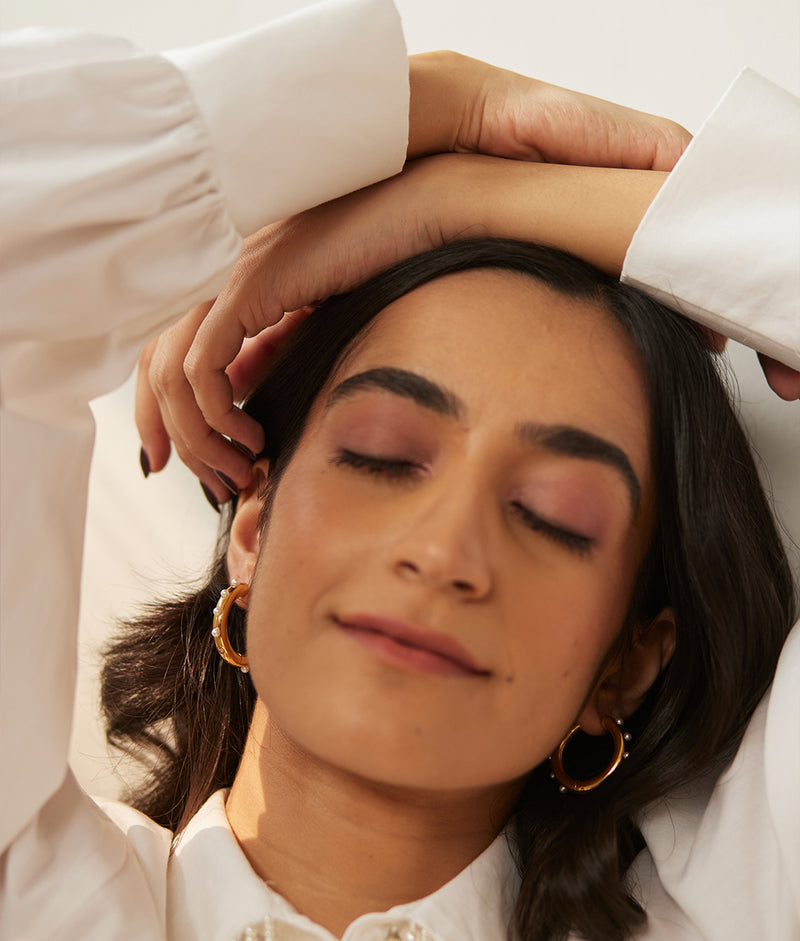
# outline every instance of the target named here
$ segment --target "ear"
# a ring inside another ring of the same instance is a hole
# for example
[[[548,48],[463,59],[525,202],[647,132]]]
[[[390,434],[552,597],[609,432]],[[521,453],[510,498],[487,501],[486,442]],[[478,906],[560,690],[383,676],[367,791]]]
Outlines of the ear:
[[[260,533],[259,520],[264,497],[264,491],[269,471],[269,463],[265,459],[255,463],[251,482],[239,495],[236,509],[230,528],[230,535],[226,558],[229,576],[247,584],[251,583],[260,547]]]
[[[585,705],[578,720],[583,730],[589,734],[598,735],[605,733],[600,721],[603,717],[609,715],[615,718],[626,718],[635,712],[659,675],[669,662],[674,652],[676,640],[676,628],[673,608],[665,608],[650,624],[637,627],[631,649],[619,654],[607,665]]]

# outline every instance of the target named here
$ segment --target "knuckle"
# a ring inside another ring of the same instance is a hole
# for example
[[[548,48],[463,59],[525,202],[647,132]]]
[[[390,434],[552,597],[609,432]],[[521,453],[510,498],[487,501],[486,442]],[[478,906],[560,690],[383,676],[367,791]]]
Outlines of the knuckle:
[[[150,383],[157,396],[162,397],[168,397],[174,393],[176,389],[180,384],[180,378],[170,366],[168,363],[159,357],[154,357],[151,366],[149,374]]]
[[[190,349],[183,361],[182,366],[182,372],[186,379],[194,386],[200,381],[203,372],[200,359],[194,350]]]

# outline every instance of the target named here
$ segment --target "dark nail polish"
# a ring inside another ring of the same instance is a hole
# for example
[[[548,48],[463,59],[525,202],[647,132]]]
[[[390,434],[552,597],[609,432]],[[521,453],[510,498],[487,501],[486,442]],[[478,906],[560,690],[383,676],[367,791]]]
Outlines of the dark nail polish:
[[[251,461],[256,461],[257,457],[247,446],[233,439],[230,439],[230,444]]]
[[[220,481],[234,496],[238,496],[240,491],[237,485],[226,475],[220,471],[214,470],[215,474]]]
[[[201,481],[201,488],[205,497],[208,502],[217,513],[220,513],[219,503],[215,495],[206,484]]]
[[[139,460],[142,472],[146,480],[151,471],[151,467],[149,458],[143,447],[141,446]]]

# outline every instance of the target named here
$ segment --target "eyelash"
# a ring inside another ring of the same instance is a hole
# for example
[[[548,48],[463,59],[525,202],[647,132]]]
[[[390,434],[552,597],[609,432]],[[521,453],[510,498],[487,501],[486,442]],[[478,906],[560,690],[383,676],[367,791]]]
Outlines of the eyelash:
[[[551,524],[537,516],[522,504],[515,502],[511,504],[528,528],[561,545],[580,556],[584,557],[588,555],[593,547],[593,542],[591,538]]]
[[[409,478],[420,469],[420,465],[412,461],[401,459],[377,457],[358,453],[347,449],[340,449],[333,462],[337,466],[344,466],[365,471],[370,474],[379,475],[389,479],[398,479]]]
[[[342,448],[332,461],[337,466],[343,466],[381,476],[388,480],[408,479],[421,469],[419,464],[409,460],[370,456]],[[511,505],[526,527],[582,557],[587,556],[593,547],[593,540],[589,537],[553,525],[537,516],[521,503],[514,501]]]

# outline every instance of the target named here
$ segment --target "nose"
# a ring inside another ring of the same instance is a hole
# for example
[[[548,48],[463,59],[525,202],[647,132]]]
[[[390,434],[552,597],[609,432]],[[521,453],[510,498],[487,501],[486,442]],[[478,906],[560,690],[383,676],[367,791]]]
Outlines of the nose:
[[[405,506],[406,511],[398,529],[398,534],[391,548],[391,564],[395,573],[405,580],[447,590],[461,597],[475,600],[485,597],[492,589],[492,575],[488,549],[488,534],[477,488],[462,480],[458,483],[442,481],[438,487],[419,496],[411,507]]]

